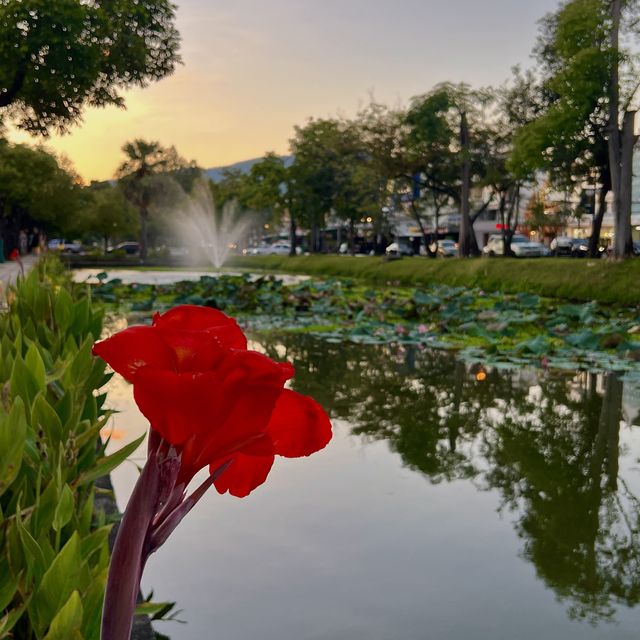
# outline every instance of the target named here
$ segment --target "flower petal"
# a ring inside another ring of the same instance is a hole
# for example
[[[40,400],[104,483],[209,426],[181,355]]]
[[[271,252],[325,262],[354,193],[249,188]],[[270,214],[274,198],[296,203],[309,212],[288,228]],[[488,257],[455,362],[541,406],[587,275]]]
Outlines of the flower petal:
[[[143,368],[136,374],[134,386],[134,398],[140,409],[150,422],[152,427],[166,440],[175,446],[180,446],[195,434],[209,430],[216,436],[219,417],[222,413],[223,399],[219,376],[214,372],[192,373],[179,373],[172,371]]]
[[[228,491],[232,495],[240,498],[245,497],[257,487],[264,483],[270,471],[274,461],[274,455],[266,445],[269,440],[265,438],[251,447],[247,447],[230,458],[232,461],[229,467],[216,479],[214,483],[219,493],[223,494]],[[225,461],[217,461],[209,466],[212,474]]]
[[[279,397],[268,425],[267,432],[272,440],[276,454],[286,457],[296,457],[307,456],[325,447],[332,438],[332,430],[330,420],[321,406],[311,398],[290,390],[285,389]]]
[[[163,314],[155,314],[153,321],[154,326],[161,330],[194,332],[207,331],[217,336],[221,344],[227,348],[246,349],[247,341],[236,321],[220,311],[209,307],[193,305],[181,305],[171,309]]]
[[[153,326],[133,326],[117,333],[110,337],[94,344],[92,352],[103,359],[116,371],[130,381],[142,367],[152,367],[156,369],[175,369],[175,361],[171,351],[162,340]]]
[[[198,372],[209,371],[215,368],[227,352],[215,330],[199,331],[182,331],[166,329],[157,329],[162,339],[174,355],[177,371],[182,372]]]

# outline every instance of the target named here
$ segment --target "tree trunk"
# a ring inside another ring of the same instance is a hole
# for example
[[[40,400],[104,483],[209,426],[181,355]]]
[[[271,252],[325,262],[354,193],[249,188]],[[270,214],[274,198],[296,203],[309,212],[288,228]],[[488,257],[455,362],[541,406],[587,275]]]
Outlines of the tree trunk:
[[[312,252],[316,253],[319,252],[319,229],[318,224],[314,222],[311,229],[311,236]]]
[[[592,222],[592,230],[589,242],[589,257],[594,258],[599,257],[599,245],[602,222],[606,209],[606,197],[609,191],[609,185],[604,183],[600,190],[598,209],[594,214]]]
[[[148,212],[146,208],[142,207],[139,212],[140,230],[140,257],[141,261],[145,261],[147,257],[148,241],[147,236],[147,232]]]
[[[296,231],[297,229],[294,215],[289,210],[289,217],[290,221],[289,228],[289,233],[290,249],[289,256],[296,256]]]
[[[432,252],[430,247],[429,236],[426,231],[419,213],[414,200],[411,200],[411,209],[422,236],[426,251],[429,257],[437,257],[437,250],[434,252]],[[437,223],[437,212],[436,214],[436,225]]]
[[[618,483],[620,444],[620,423],[623,417],[622,403],[623,399],[623,384],[616,373],[611,373],[606,376],[605,389],[603,404],[606,408],[609,425],[607,444],[607,488],[611,491],[617,491],[618,487]]]
[[[608,148],[611,188],[613,195],[613,213],[614,221],[618,219],[620,208],[620,186],[621,182],[620,169],[621,154],[620,149],[619,110],[619,63],[618,59],[619,45],[619,35],[621,12],[621,0],[611,0],[611,21],[610,46],[615,57],[611,70],[609,91],[608,122],[607,128],[608,134],[607,142]]]
[[[621,145],[620,162],[620,175],[618,206],[615,217],[614,254],[617,258],[624,258],[632,255],[631,220],[633,164],[633,150],[636,140],[634,133],[635,111],[626,111],[624,115]]]
[[[349,217],[348,236],[348,250],[351,255],[355,255],[354,237],[355,233],[355,222],[353,217]]]
[[[468,257],[471,254],[472,246],[471,240],[472,230],[469,212],[470,212],[470,193],[471,163],[469,155],[469,134],[468,123],[466,113],[461,113],[460,130],[460,141],[463,160],[461,170],[461,191],[460,214],[459,241],[459,254],[464,257]]]

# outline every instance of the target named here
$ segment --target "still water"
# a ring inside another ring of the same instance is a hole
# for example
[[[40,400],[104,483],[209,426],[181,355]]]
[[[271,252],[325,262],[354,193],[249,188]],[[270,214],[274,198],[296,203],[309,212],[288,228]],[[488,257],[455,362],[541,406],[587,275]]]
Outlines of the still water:
[[[185,624],[159,623],[157,629],[174,640],[259,640],[575,639],[638,639],[640,628],[640,433],[638,384],[599,374],[484,369],[457,362],[449,353],[331,343],[289,334],[251,345],[275,358],[294,362],[297,372],[293,387],[318,399],[331,414],[336,436],[325,451],[303,460],[278,459],[266,483],[243,501],[210,491],[147,566],[143,586],[155,599],[176,601]],[[135,408],[128,385],[115,377],[110,388],[110,404],[123,411],[114,417],[115,447],[141,434],[147,425]],[[120,505],[125,503],[137,473],[134,464],[125,465],[113,476]]]

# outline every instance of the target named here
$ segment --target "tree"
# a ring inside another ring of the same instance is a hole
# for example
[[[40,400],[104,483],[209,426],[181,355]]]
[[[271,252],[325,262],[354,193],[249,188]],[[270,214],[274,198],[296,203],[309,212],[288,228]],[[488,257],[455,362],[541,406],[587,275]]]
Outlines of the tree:
[[[295,183],[300,205],[299,215],[311,230],[311,251],[321,251],[320,229],[324,227],[326,218],[334,203],[336,173],[335,169],[336,153],[333,143],[340,135],[338,121],[330,119],[311,119],[304,127],[296,126],[294,138],[290,142],[291,151],[295,157],[291,170],[292,178]]]
[[[631,253],[630,217],[631,213],[631,190],[634,110],[632,106],[638,86],[633,79],[636,75],[633,55],[620,46],[620,25],[627,25],[625,36],[634,37],[638,22],[632,19],[639,6],[636,0],[570,0],[563,3],[558,10],[544,18],[535,52],[540,67],[539,88],[541,108],[538,114],[515,135],[512,161],[513,168],[539,169],[548,170],[551,184],[564,190],[572,190],[587,181],[599,184],[599,206],[593,220],[590,250],[592,257],[598,254],[599,236],[608,193],[613,192],[616,245],[616,255],[620,257]]]
[[[311,120],[304,128],[296,128],[296,136],[292,142],[292,151],[295,155],[292,173],[301,200],[304,204],[304,210],[300,212],[306,216],[312,230],[312,248],[317,251],[321,249],[317,232],[324,224],[326,216],[330,212],[348,225],[348,247],[354,252],[355,225],[363,218],[371,218],[380,209],[380,181],[374,156],[365,139],[363,130],[358,119]]]
[[[483,203],[471,214],[470,194],[472,183],[482,176],[484,170],[478,150],[484,137],[485,120],[487,116],[486,108],[491,102],[491,92],[487,90],[473,90],[466,84],[443,83],[433,88],[429,93],[413,98],[406,120],[409,127],[408,140],[408,154],[414,168],[413,172],[405,178],[417,181],[420,187],[430,193],[432,198],[446,196],[458,204],[460,213],[459,242],[460,256],[467,256],[479,253],[473,230],[473,223],[489,204],[490,200]]]
[[[296,209],[295,186],[290,167],[287,167],[284,160],[273,152],[268,152],[262,160],[253,165],[248,175],[244,181],[244,192],[242,199],[249,209],[264,212],[271,224],[279,225],[286,214],[289,219],[290,256],[296,256],[297,213]]]
[[[26,145],[12,144],[0,139],[0,237],[4,242],[6,251],[16,245],[20,229],[36,226],[43,226],[49,230],[66,230],[81,208],[79,177],[52,154],[41,148],[32,148]]]
[[[102,183],[94,183],[84,190],[84,204],[83,209],[74,224],[75,231],[80,234],[97,236],[103,243],[105,253],[110,242],[117,238],[124,239],[139,232],[139,224],[137,218],[137,212],[127,200],[121,190],[104,182]]]
[[[402,138],[405,129],[404,120],[405,114],[403,110],[389,108],[372,100],[365,108],[360,110],[356,117],[355,123],[359,131],[359,136],[366,153],[368,167],[367,178],[370,182],[369,195],[371,210],[368,217],[371,217],[374,233],[374,249],[376,253],[383,253],[386,247],[385,235],[389,230],[388,212],[394,196],[394,185],[403,173]]]
[[[58,0],[51,2],[40,0],[6,0],[0,4],[0,119],[12,120],[21,128],[33,133],[46,135],[51,128],[63,132],[79,121],[86,106],[124,105],[122,91],[135,86],[143,87],[172,73],[178,61],[179,35],[174,25],[174,5],[168,0]]]
[[[140,231],[140,259],[145,261],[148,251],[148,225],[151,208],[155,201],[168,197],[175,189],[176,181],[171,177],[175,175],[184,176],[184,170],[197,167],[194,162],[189,163],[179,156],[174,147],[166,148],[154,141],[150,142],[141,139],[137,139],[132,142],[126,143],[122,149],[126,156],[126,160],[122,163],[117,172],[119,183],[127,200],[138,210]]]

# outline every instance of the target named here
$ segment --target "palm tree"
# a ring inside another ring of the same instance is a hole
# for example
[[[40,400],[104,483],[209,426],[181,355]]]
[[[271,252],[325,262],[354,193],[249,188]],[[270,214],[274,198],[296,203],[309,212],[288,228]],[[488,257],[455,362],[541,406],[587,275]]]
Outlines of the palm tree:
[[[138,211],[140,224],[140,258],[144,261],[147,256],[148,245],[147,238],[147,226],[150,208],[154,192],[158,190],[160,176],[183,167],[187,164],[178,154],[174,147],[166,148],[161,146],[159,142],[136,139],[132,142],[127,143],[121,148],[127,158],[119,167],[116,174],[125,196]]]

